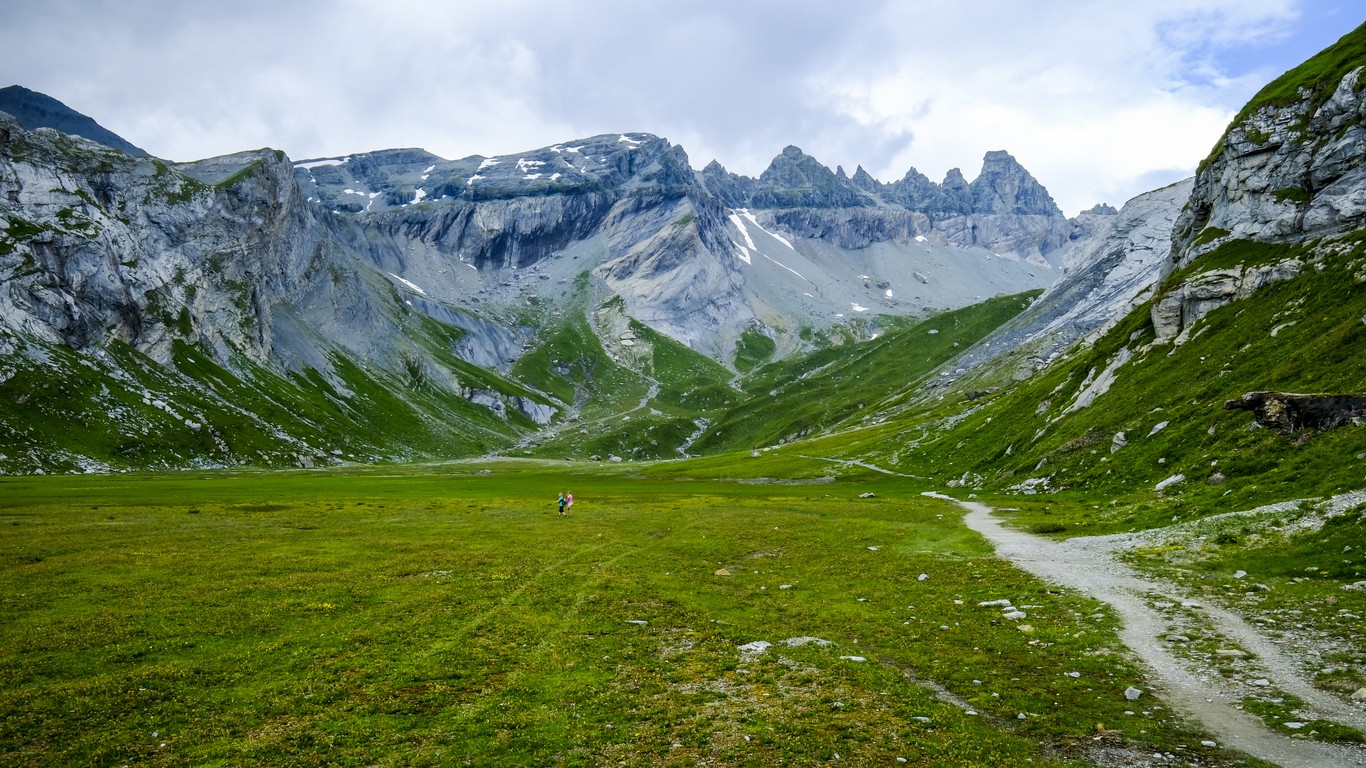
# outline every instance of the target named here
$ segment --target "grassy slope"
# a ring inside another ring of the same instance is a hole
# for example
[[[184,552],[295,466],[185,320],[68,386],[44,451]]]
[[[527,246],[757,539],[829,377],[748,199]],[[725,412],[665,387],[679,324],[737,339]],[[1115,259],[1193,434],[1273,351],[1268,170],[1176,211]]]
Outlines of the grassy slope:
[[[1254,427],[1251,413],[1225,410],[1223,404],[1249,391],[1271,389],[1304,392],[1366,390],[1359,362],[1366,350],[1366,294],[1356,276],[1366,267],[1366,243],[1353,242],[1349,251],[1329,258],[1297,279],[1266,286],[1251,299],[1227,305],[1206,317],[1187,344],[1155,346],[1147,306],[1139,308],[1102,339],[1012,390],[983,401],[956,400],[941,407],[961,419],[948,428],[927,423],[923,412],[871,431],[883,445],[873,456],[890,466],[951,480],[966,472],[982,476],[978,485],[997,490],[1032,477],[1052,477],[1052,485],[1093,497],[1150,499],[1156,482],[1182,472],[1190,481],[1166,494],[1160,514],[1210,512],[1357,487],[1360,483],[1360,460],[1351,458],[1366,451],[1366,433],[1352,429],[1287,437]],[[1085,380],[1105,367],[1126,347],[1135,351],[1134,359],[1118,369],[1115,384],[1090,407],[1066,412]],[[1224,486],[1211,486],[1204,481],[1217,469],[1229,478]],[[1112,438],[1122,430],[1129,444],[1111,455]],[[1265,260],[1267,245],[1249,249],[1251,259]],[[1221,267],[1230,253],[1214,253],[1209,262]],[[1244,246],[1235,243],[1224,247],[1235,254]],[[1142,522],[1116,519],[1116,526]]]
[[[503,463],[377,472],[181,473],[172,476],[0,479],[0,577],[8,586],[0,603],[0,762],[30,765],[111,764],[445,765],[450,764],[794,765],[890,763],[897,757],[934,765],[1056,764],[1061,755],[1084,756],[1100,722],[1138,755],[1200,743],[1153,701],[1132,716],[1122,691],[1141,677],[1118,653],[1113,620],[1093,602],[1056,592],[1005,566],[959,524],[954,509],[919,498],[903,481],[858,471],[819,487],[640,479],[633,470]],[[753,661],[741,659],[739,644],[817,636],[835,644],[775,649]],[[1003,597],[1029,607],[1029,632],[976,603]],[[578,500],[571,520],[551,513],[554,491],[570,482]],[[961,702],[957,707],[935,697],[932,685]]]

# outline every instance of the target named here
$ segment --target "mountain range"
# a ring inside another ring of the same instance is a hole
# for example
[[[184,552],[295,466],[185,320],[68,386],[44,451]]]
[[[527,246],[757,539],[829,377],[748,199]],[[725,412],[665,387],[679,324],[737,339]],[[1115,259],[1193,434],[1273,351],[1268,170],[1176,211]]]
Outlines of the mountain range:
[[[0,92],[0,470],[17,473],[393,461],[505,454],[600,460],[662,458],[769,448],[838,434],[846,456],[974,485],[1052,490],[1075,483],[1153,483],[1209,465],[1226,439],[1255,455],[1283,455],[1275,440],[1251,447],[1223,403],[1252,390],[1360,390],[1351,357],[1361,342],[1360,269],[1366,194],[1360,29],[1263,90],[1238,116],[1193,179],[1066,219],[1039,182],[1005,151],[989,151],[972,183],[955,168],[938,184],[913,169],[891,183],[825,166],[795,146],[783,149],[757,179],[731,173],[714,161],[697,172],[683,149],[646,132],[598,135],[509,156],[444,159],[415,148],[296,160],[270,148],[179,164],[146,155],[58,102],[16,86]],[[1337,432],[1326,443],[1361,441]]]

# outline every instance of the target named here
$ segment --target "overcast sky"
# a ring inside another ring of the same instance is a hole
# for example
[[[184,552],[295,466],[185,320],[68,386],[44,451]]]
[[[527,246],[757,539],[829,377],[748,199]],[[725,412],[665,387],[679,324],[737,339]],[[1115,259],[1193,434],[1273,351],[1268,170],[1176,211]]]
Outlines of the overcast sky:
[[[1192,174],[1236,112],[1261,86],[1363,23],[1363,0],[839,0],[559,0],[215,0],[5,0],[0,25],[0,87],[13,83],[49,94],[158,157],[188,160],[265,146],[283,149],[296,160],[396,147],[421,147],[445,158],[514,153],[600,133],[645,131],[684,146],[696,168],[715,158],[732,171],[757,176],[786,145],[797,145],[830,167],[864,168],[883,181],[897,180],[912,166],[937,182],[954,166],[974,179],[985,151],[1008,150],[1047,188],[1068,216],[1101,201],[1113,204]]]

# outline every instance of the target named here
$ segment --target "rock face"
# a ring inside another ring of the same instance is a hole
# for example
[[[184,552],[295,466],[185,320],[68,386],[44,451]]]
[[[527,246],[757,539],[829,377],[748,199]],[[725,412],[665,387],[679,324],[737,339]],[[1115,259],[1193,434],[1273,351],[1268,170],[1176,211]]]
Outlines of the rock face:
[[[1154,303],[1150,311],[1157,343],[1173,342],[1179,344],[1185,341],[1194,323],[1212,311],[1231,302],[1247,298],[1259,289],[1271,283],[1294,278],[1303,271],[1303,265],[1299,260],[1292,259],[1274,264],[1215,270],[1200,273],[1185,283],[1176,286]]]
[[[1296,242],[1363,226],[1366,219],[1366,102],[1362,89],[1363,70],[1359,66],[1334,77],[1317,73],[1334,65],[1335,51],[1358,44],[1366,31],[1360,27],[1334,46],[1267,86],[1227,131],[1210,159],[1198,172],[1189,205],[1177,224],[1173,255],[1176,263],[1183,266],[1226,239]],[[1277,97],[1280,92],[1294,94],[1291,98]]]
[[[1351,65],[1360,58],[1351,54],[1366,40],[1365,24],[1322,53],[1277,79],[1260,92],[1235,120],[1197,174],[1191,196],[1176,224],[1168,273],[1194,263],[1197,271],[1182,284],[1170,287],[1150,311],[1159,342],[1185,340],[1194,322],[1218,307],[1247,297],[1266,284],[1296,277],[1305,267],[1299,259],[1198,272],[1198,258],[1232,241],[1246,240],[1270,243],[1298,244],[1359,229],[1366,224],[1366,100],[1363,91],[1366,68]]]
[[[1254,412],[1257,423],[1283,434],[1290,434],[1309,429],[1320,430],[1333,429],[1348,425],[1360,425],[1366,416],[1366,395],[1301,394],[1264,391],[1247,393],[1239,399],[1225,402],[1224,408],[1232,410],[1248,410]]]
[[[860,166],[851,179],[841,171],[833,172],[794,146],[788,146],[756,181],[732,174],[713,161],[700,175],[705,188],[728,206],[761,212],[761,220],[804,238],[821,240],[849,249],[865,248],[876,243],[928,236],[961,248],[976,247],[1026,258],[1042,258],[1057,251],[1076,234],[1074,225],[1065,218],[1045,189],[1012,156],[1003,151],[987,152],[978,178],[969,184],[958,169],[951,169],[939,186],[912,168],[901,180],[886,184],[877,181]]]

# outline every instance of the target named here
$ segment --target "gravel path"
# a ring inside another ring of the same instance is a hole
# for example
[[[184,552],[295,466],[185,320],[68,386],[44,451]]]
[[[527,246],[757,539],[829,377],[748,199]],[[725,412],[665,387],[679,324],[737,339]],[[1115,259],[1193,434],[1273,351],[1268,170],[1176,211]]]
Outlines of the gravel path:
[[[1174,654],[1160,636],[1177,633],[1170,619],[1149,602],[1153,592],[1203,612],[1219,633],[1254,655],[1266,678],[1277,688],[1301,698],[1315,715],[1366,731],[1366,712],[1312,686],[1304,670],[1272,641],[1233,612],[1181,595],[1180,587],[1145,576],[1120,562],[1114,555],[1116,537],[1081,537],[1059,542],[1004,527],[986,505],[932,493],[924,495],[956,502],[966,509],[965,523],[993,543],[999,556],[1045,580],[1082,592],[1111,605],[1123,621],[1119,636],[1144,663],[1167,703],[1201,724],[1223,745],[1288,768],[1359,768],[1366,764],[1366,751],[1360,747],[1293,739],[1269,729],[1257,718],[1235,707],[1249,690],[1209,669],[1201,669]]]

